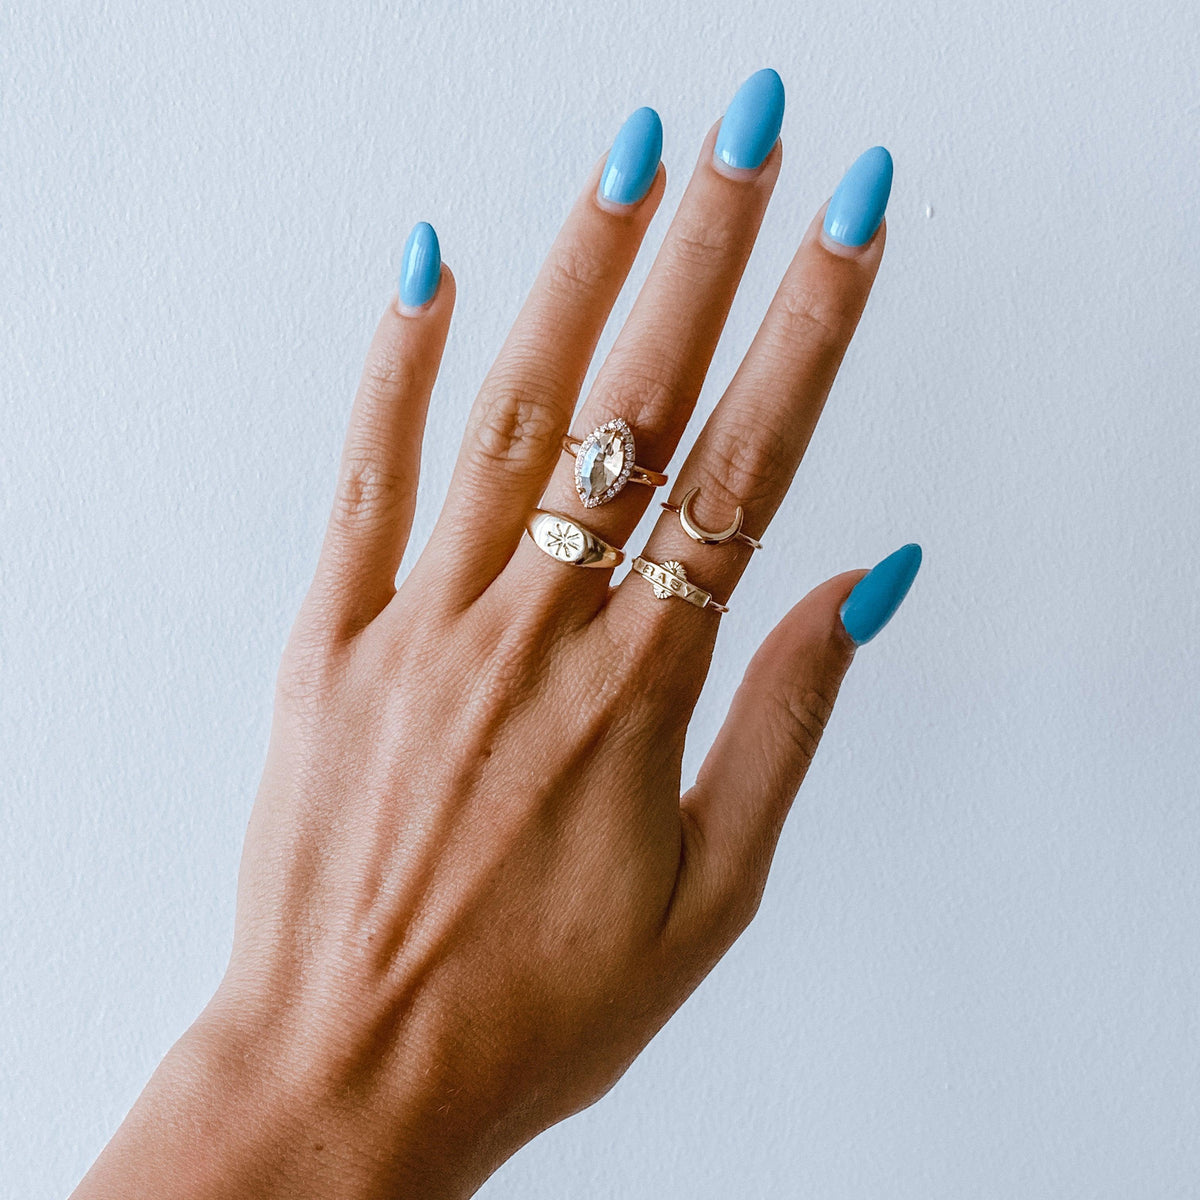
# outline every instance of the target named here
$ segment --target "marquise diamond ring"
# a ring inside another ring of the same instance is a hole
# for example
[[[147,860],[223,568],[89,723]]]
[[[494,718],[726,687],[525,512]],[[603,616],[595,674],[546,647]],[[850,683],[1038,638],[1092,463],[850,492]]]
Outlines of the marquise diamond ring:
[[[629,481],[657,488],[667,482],[667,475],[636,465],[633,433],[628,423],[619,416],[602,424],[581,440],[568,433],[562,440],[563,450],[575,459],[575,487],[584,506],[590,508],[607,502],[615,497]]]

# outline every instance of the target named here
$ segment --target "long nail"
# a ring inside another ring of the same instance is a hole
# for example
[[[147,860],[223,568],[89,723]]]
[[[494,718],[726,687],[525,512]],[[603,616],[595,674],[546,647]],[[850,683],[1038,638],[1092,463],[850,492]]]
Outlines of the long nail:
[[[438,238],[432,226],[426,222],[418,222],[408,235],[403,252],[398,288],[399,301],[402,309],[417,310],[432,299],[438,287],[441,269],[441,258]]]
[[[846,172],[829,202],[823,226],[825,236],[839,244],[853,247],[862,246],[870,240],[882,221],[889,199],[893,175],[893,158],[884,146],[875,146],[862,153]]]
[[[870,641],[890,620],[906,596],[915,578],[922,561],[921,547],[913,542],[898,549],[875,566],[853,589],[840,609],[840,616],[846,632],[855,643],[860,646]]]
[[[759,167],[779,137],[785,102],[783,82],[777,72],[770,68],[763,68],[745,80],[733,97],[722,119],[714,149],[714,161],[730,167],[751,169]]]
[[[630,205],[637,203],[646,195],[656,174],[662,151],[662,126],[660,117],[653,108],[644,106],[634,111],[625,121],[614,140],[601,175],[598,191],[599,198],[615,204]]]

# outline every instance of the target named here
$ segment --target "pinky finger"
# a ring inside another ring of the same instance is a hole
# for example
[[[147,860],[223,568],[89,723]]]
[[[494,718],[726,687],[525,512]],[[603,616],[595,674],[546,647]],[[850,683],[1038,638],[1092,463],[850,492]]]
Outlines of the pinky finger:
[[[683,930],[706,940],[717,931],[722,950],[743,928],[757,907],[782,825],[814,755],[856,647],[873,637],[894,613],[912,585],[921,557],[920,548],[912,544],[893,553],[870,572],[850,572],[825,582],[796,605],[772,631],[752,659],[722,727],[699,772],[695,785],[681,798],[682,810],[694,837],[676,893],[680,905],[673,917]]]
[[[373,336],[349,419],[333,504],[308,602],[315,619],[337,639],[348,638],[375,618],[395,594],[395,577],[411,531],[415,507],[422,440],[430,397],[441,361],[455,299],[454,276],[441,262],[436,233],[423,221],[415,225],[406,242],[399,285]]]

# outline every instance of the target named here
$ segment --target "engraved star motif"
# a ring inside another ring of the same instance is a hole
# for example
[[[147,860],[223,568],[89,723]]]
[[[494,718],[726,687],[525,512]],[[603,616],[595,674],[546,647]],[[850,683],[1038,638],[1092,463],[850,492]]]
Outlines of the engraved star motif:
[[[546,537],[548,547],[555,556],[565,560],[571,560],[579,557],[583,549],[583,540],[581,532],[577,529],[561,522],[555,522],[548,531]]]

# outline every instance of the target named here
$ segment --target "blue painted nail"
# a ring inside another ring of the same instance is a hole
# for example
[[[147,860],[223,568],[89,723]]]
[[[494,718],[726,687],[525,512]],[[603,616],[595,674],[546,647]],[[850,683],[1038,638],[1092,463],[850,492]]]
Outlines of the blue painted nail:
[[[828,204],[823,228],[826,235],[835,241],[848,246],[861,246],[870,240],[880,225],[888,203],[893,177],[893,162],[890,153],[882,146],[875,146],[864,152],[847,170]]]
[[[653,108],[643,106],[634,111],[625,121],[614,140],[604,167],[598,189],[599,196],[613,203],[631,205],[641,200],[646,194],[656,174],[662,151],[662,124],[659,116]]]
[[[714,158],[734,168],[758,168],[777,140],[781,129],[785,100],[783,83],[777,72],[770,68],[763,68],[749,77],[736,92],[722,119],[714,149]]]
[[[868,642],[887,624],[906,596],[914,580],[922,561],[921,547],[914,543],[903,546],[876,565],[853,589],[840,609],[841,620],[846,631],[853,641],[860,646]]]
[[[436,291],[440,279],[441,259],[438,238],[432,226],[426,222],[418,222],[409,234],[404,247],[398,290],[401,304],[411,307],[420,307],[429,301]]]

